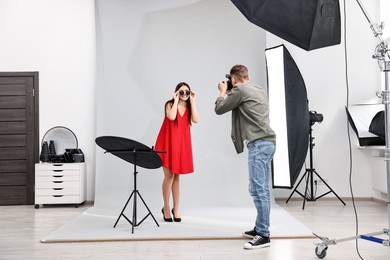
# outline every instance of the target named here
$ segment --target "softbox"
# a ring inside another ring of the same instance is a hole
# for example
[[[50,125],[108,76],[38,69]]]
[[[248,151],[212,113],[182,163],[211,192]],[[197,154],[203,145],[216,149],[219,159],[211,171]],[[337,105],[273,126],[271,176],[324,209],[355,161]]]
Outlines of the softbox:
[[[296,181],[304,164],[308,149],[310,125],[310,121],[307,96],[305,84],[300,72],[294,60],[283,44],[272,48],[266,49],[265,53],[266,55],[267,75],[270,111],[271,126],[276,133],[277,139],[277,146],[272,165],[272,180],[274,188],[287,188],[291,189]]]
[[[384,129],[383,128],[383,135],[377,127],[381,128],[385,126],[384,117],[381,121],[383,122],[378,121],[381,112],[384,108],[383,104],[354,104],[346,108],[347,117],[351,127],[356,134],[360,146],[378,146],[385,145]]]
[[[341,32],[340,9],[338,0],[232,0],[233,3],[249,21],[259,26],[269,32],[297,46],[306,50],[311,50],[339,44],[341,40]]]

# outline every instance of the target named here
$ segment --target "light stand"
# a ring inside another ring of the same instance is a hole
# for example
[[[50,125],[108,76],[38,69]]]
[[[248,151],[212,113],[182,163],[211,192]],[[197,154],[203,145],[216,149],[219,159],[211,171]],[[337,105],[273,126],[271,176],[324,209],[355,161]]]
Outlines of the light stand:
[[[314,144],[313,142],[314,138],[312,135],[312,126],[315,122],[311,122],[310,125],[309,140],[310,144],[309,148],[310,164],[310,168],[307,168],[306,171],[288,198],[286,202],[287,204],[294,192],[297,192],[302,198],[303,196],[303,203],[302,210],[304,210],[306,201],[315,201],[328,194],[332,192],[344,205],[346,205],[344,202],[333,190],[325,181],[315,170],[313,167],[313,150]],[[314,191],[314,181],[313,174],[314,174],[328,187],[329,191],[317,197],[315,196]],[[305,193],[303,194],[297,190],[297,189],[302,181],[306,176],[306,182]],[[308,193],[309,185],[310,183],[310,193]]]
[[[385,89],[382,93],[382,102],[385,107],[385,139],[386,145],[384,157],[386,164],[387,181],[388,211],[388,228],[384,228],[382,231],[341,239],[330,239],[316,235],[322,242],[316,244],[315,254],[321,259],[325,257],[328,245],[334,245],[340,242],[351,240],[362,239],[378,243],[390,248],[390,229],[389,231],[390,223],[390,144],[389,140],[390,134],[390,93],[389,82],[390,60],[390,49],[388,43],[382,39],[382,33],[383,25],[374,24],[360,0],[357,1],[367,19],[373,32],[375,37],[379,39],[380,43],[377,45],[373,58],[377,59],[381,72],[384,72],[385,85]],[[387,235],[389,239],[384,239],[373,237],[377,235]]]

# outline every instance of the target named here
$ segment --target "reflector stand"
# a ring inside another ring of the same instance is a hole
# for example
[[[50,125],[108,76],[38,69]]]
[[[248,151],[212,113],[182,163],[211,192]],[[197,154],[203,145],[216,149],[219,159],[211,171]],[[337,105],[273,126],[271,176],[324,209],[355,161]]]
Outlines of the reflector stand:
[[[156,169],[162,166],[162,162],[157,153],[166,153],[162,151],[155,151],[154,149],[135,141],[126,138],[113,136],[102,136],[95,139],[95,142],[102,148],[106,150],[105,153],[110,153],[134,165],[133,178],[134,176],[133,190],[115,223],[113,227],[115,228],[122,216],[132,225],[132,233],[134,233],[134,228],[140,225],[147,217],[151,216],[158,227],[159,225],[137,188],[137,165],[149,169]],[[137,198],[139,197],[149,213],[140,221],[137,221]],[[132,219],[130,220],[124,213],[129,203],[133,197],[133,210]]]

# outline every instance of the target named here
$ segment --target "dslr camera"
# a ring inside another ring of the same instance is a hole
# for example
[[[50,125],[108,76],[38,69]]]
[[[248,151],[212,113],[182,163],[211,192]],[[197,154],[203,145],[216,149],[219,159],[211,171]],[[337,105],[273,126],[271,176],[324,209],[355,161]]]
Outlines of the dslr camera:
[[[230,74],[226,74],[225,76],[228,80],[227,81],[227,90],[230,91],[233,87],[231,80],[231,75]],[[219,89],[219,86],[218,87]]]

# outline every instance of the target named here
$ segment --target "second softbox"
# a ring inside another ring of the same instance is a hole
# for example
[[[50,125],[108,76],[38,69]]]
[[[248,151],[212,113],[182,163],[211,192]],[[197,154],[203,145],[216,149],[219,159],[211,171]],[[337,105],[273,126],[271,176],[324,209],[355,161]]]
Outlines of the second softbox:
[[[305,50],[312,50],[320,48],[339,44],[341,41],[341,30],[340,9],[338,0],[232,0],[233,3],[249,21],[259,26],[269,32]]]
[[[304,81],[300,72],[293,58],[284,45],[266,49],[266,56],[267,72],[270,112],[271,127],[276,132],[277,138],[277,148],[273,159],[272,176],[273,188],[292,188],[298,177],[305,161],[308,149],[309,141],[310,122],[307,95]]]

